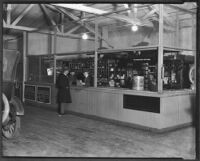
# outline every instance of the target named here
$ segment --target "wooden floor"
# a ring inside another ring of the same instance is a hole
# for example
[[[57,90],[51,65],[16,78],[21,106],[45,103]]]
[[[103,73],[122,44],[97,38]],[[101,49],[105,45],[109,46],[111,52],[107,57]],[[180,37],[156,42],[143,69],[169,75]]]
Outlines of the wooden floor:
[[[19,156],[60,157],[129,157],[133,158],[138,157],[146,158],[159,157],[172,157],[174,158],[179,157],[187,159],[195,159],[195,130],[193,127],[189,127],[166,133],[153,133],[149,131],[145,131],[97,120],[80,117],[76,115],[68,114],[62,117],[58,116],[55,110],[40,107],[26,106],[25,109],[25,114],[22,118],[21,126],[21,133],[18,138],[11,140],[3,139],[3,156]]]

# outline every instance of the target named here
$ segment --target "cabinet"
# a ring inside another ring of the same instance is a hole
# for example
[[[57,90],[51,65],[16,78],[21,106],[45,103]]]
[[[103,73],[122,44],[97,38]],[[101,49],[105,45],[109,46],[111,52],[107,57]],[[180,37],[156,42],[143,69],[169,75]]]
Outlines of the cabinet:
[[[41,103],[51,104],[51,88],[50,86],[46,86],[36,85],[25,84],[25,100],[30,101]]]

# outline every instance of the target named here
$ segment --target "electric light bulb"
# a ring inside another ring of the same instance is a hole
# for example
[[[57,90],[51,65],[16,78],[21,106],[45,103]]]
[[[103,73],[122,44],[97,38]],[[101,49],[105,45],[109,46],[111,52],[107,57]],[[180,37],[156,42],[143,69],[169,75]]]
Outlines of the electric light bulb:
[[[88,36],[85,32],[82,36],[82,39],[86,40],[87,38],[88,40]]]
[[[133,25],[131,29],[133,30],[131,31],[137,31],[138,30],[138,26],[137,25]]]
[[[125,9],[126,8],[129,8],[129,5],[128,4],[124,4]]]

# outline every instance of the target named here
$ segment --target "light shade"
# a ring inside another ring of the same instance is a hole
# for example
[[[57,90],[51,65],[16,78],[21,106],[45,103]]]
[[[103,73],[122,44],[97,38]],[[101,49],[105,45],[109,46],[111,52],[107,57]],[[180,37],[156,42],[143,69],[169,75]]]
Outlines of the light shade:
[[[137,25],[133,25],[131,29],[133,30],[131,31],[135,31],[134,32],[138,30],[138,26]]]
[[[87,38],[88,40],[88,36],[85,32],[82,36],[82,39],[86,40]]]

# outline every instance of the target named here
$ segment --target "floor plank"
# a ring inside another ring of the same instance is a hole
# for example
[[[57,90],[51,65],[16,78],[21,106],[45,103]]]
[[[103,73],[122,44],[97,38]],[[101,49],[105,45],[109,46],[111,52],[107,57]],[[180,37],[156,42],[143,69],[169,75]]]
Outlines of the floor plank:
[[[20,136],[14,139],[10,140],[3,139],[3,156],[13,156],[58,157],[129,157],[133,158],[137,157],[148,158],[167,157],[191,159],[195,159],[195,127],[189,127],[170,132],[160,133],[155,133],[148,131],[141,130],[115,124],[69,114],[59,117],[55,111],[40,107],[26,106],[25,109],[25,114],[21,119],[21,131]]]

